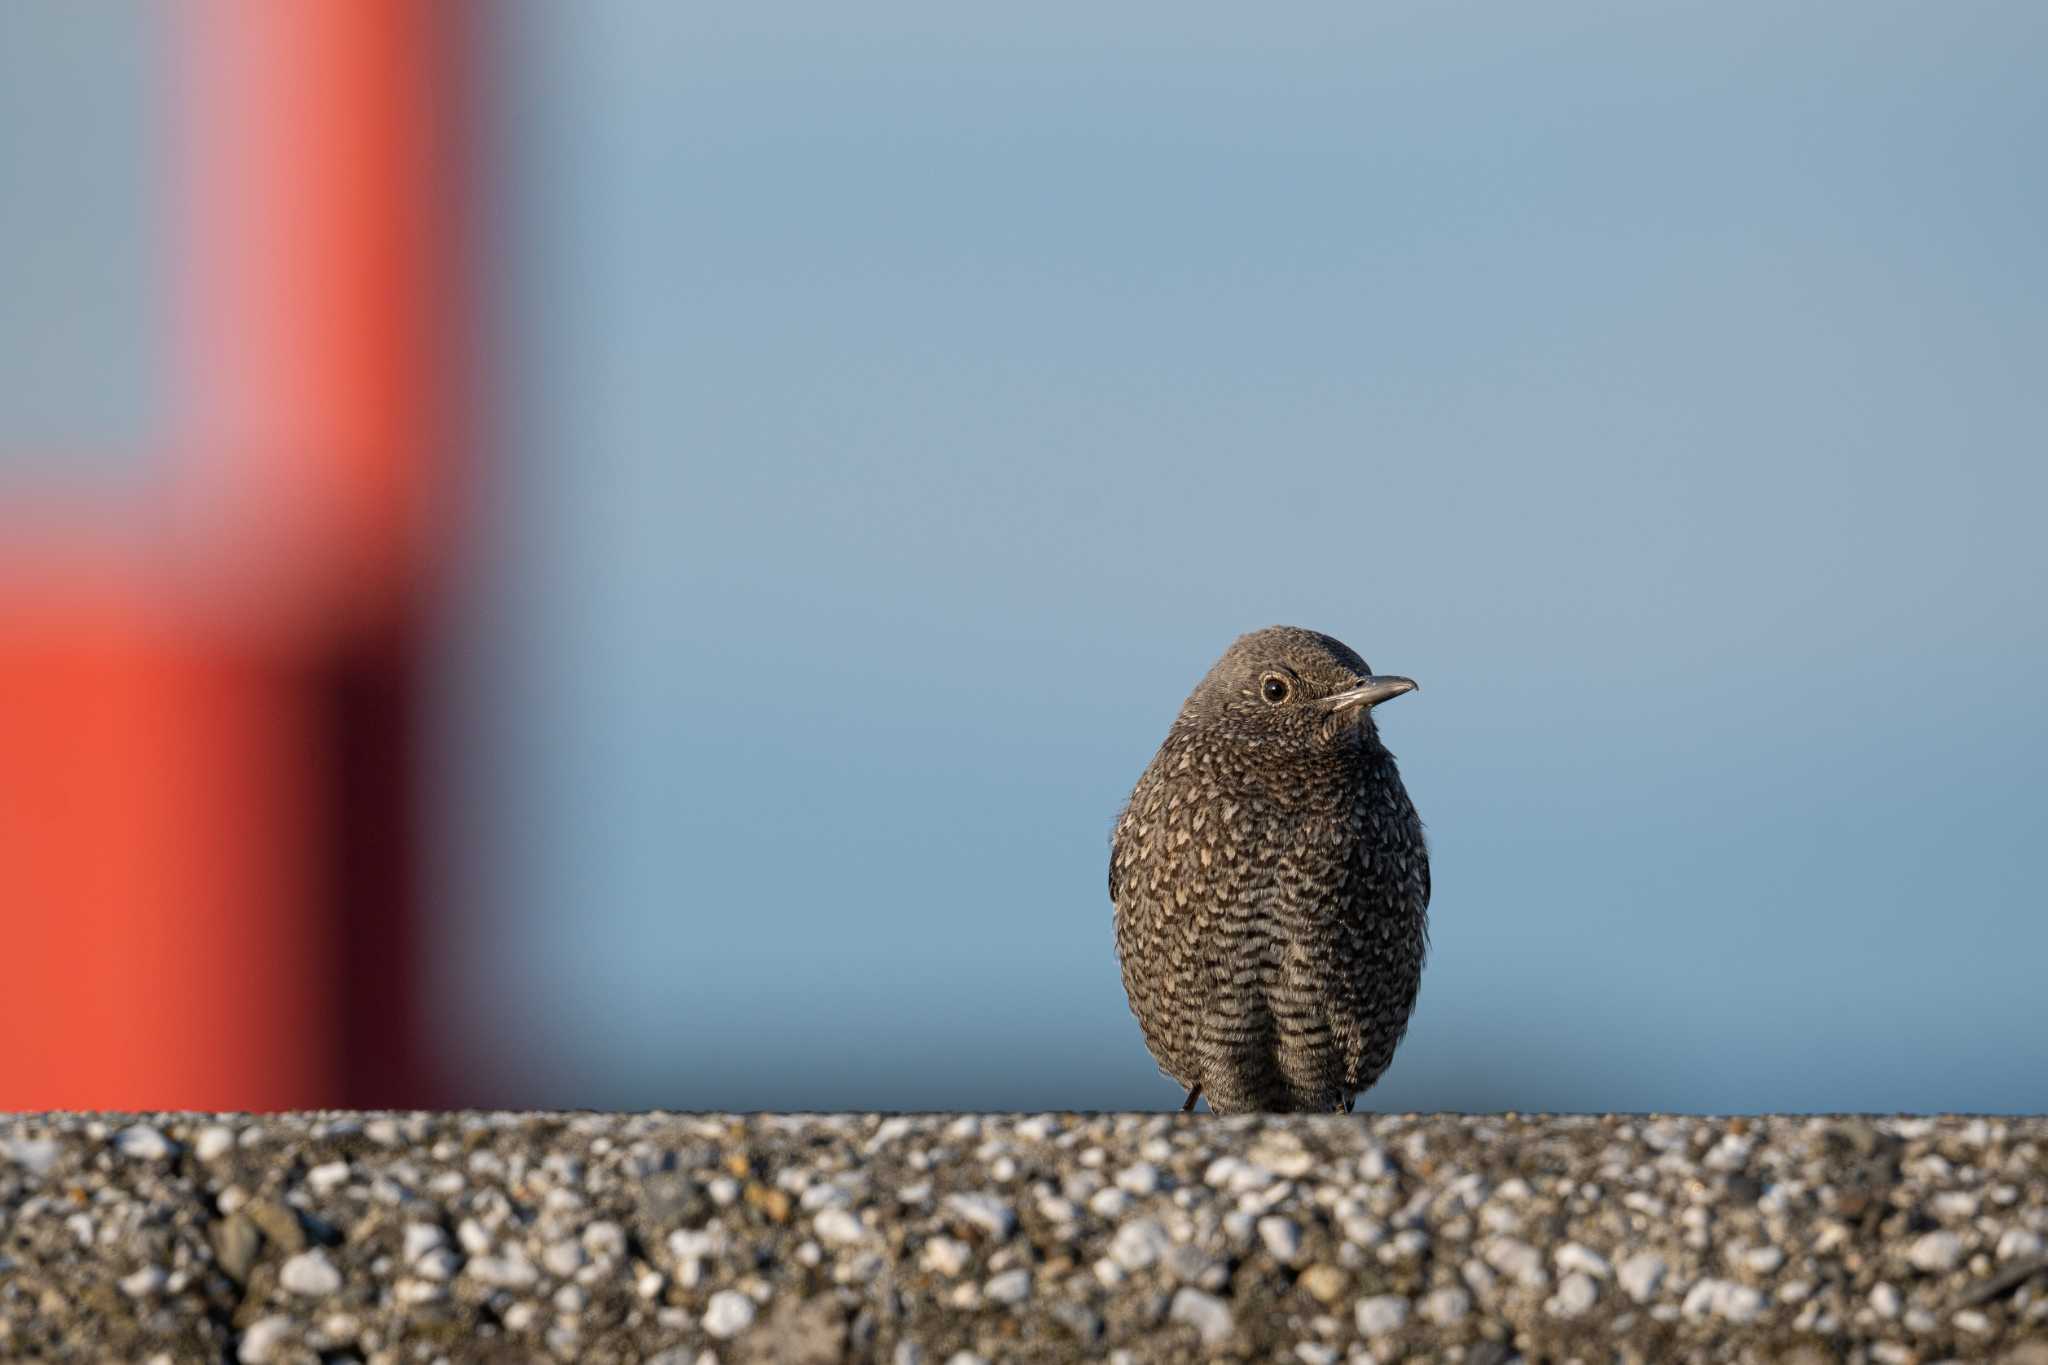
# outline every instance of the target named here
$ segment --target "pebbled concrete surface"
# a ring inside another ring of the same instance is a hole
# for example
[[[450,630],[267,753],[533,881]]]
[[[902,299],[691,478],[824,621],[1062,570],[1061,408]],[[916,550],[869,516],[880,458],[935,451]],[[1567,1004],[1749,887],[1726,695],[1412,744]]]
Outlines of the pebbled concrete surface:
[[[2048,1362],[2048,1119],[2026,1118],[1381,1116],[1220,1120],[1206,1115],[816,1116],[300,1113],[0,1116],[0,1361],[489,1362],[879,1362],[1280,1360],[1302,1362],[1507,1361]]]

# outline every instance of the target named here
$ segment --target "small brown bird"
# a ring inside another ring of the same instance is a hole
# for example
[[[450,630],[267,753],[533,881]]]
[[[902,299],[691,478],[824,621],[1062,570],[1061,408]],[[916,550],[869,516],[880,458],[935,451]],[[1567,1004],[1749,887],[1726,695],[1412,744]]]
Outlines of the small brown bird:
[[[1374,722],[1373,707],[1418,686],[1407,678],[1375,675],[1357,653],[1331,637],[1299,628],[1273,627],[1240,637],[1194,689],[1115,826],[1108,878],[1117,949],[1130,1006],[1162,1071],[1187,1091],[1185,1110],[1205,1095],[1213,1112],[1345,1110],[1382,1075],[1407,1027],[1426,953],[1430,874],[1422,826]]]

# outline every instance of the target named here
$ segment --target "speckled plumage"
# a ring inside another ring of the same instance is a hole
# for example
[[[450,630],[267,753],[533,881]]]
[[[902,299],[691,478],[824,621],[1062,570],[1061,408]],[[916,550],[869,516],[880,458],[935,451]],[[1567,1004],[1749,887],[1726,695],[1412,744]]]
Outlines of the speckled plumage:
[[[1372,717],[1373,704],[1414,687],[1406,679],[1375,679],[1357,653],[1330,637],[1289,626],[1241,636],[1194,689],[1117,822],[1109,869],[1117,950],[1130,1006],[1162,1071],[1217,1112],[1344,1110],[1383,1073],[1408,1025],[1426,952],[1429,869],[1422,827]]]

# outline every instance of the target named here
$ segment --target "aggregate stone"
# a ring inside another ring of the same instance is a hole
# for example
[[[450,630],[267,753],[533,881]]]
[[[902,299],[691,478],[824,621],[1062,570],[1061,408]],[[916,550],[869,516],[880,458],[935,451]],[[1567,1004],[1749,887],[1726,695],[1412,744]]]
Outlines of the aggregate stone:
[[[1963,1361],[2048,1365],[2027,1354],[2048,1332],[2048,1124],[2040,1119],[1375,1115],[1216,1120],[1204,1115],[873,1116],[309,1113],[0,1116],[0,1360],[418,1364],[535,1359],[761,1365],[768,1361],[1105,1360],[1154,1365],[1211,1355],[1318,1365],[1379,1359],[1545,1360]]]

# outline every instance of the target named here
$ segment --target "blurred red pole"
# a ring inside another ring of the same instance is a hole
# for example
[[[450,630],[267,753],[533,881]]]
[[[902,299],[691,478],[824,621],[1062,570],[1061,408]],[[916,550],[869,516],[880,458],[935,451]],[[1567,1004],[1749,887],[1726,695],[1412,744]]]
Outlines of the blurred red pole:
[[[460,99],[458,10],[415,0],[194,0],[177,8],[180,109],[180,394],[166,487],[135,505],[0,508],[0,1108],[253,1108],[432,1101],[434,1090],[418,1017],[413,715],[419,639],[450,453],[461,445],[452,226]]]

